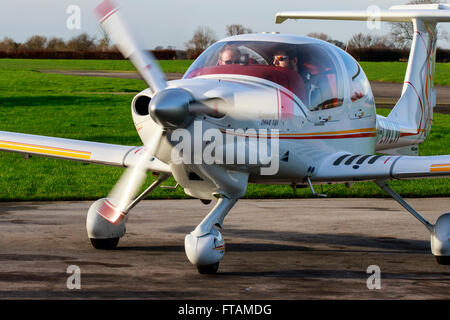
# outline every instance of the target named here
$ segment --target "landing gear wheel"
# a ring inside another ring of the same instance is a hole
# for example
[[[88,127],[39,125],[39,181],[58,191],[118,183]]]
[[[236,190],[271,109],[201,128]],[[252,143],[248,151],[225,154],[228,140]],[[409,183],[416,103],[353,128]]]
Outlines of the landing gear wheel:
[[[218,270],[219,266],[219,262],[216,262],[218,263],[208,265],[198,266],[197,267],[199,273],[202,274],[216,274]]]
[[[207,205],[211,203],[211,200],[200,199],[200,200],[203,204]]]
[[[436,259],[439,264],[444,265],[450,265],[450,256],[436,256]]]
[[[101,239],[90,238],[92,244],[94,248],[102,250],[112,250],[116,249],[120,238],[118,236],[117,238]]]

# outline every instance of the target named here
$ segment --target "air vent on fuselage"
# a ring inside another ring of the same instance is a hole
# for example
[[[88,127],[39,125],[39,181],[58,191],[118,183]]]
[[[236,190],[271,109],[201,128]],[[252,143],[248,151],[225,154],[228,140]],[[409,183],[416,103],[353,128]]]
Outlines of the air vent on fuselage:
[[[382,157],[381,155],[358,155],[344,154],[335,160],[333,164],[334,166],[338,166],[342,164],[342,163],[347,166],[353,164],[353,162],[357,159],[358,159],[356,162],[356,166],[362,165],[368,158],[367,164],[373,165],[378,159]],[[342,161],[347,160],[344,162]]]
[[[194,172],[190,172],[188,177],[190,181],[203,181],[203,179],[195,173]]]

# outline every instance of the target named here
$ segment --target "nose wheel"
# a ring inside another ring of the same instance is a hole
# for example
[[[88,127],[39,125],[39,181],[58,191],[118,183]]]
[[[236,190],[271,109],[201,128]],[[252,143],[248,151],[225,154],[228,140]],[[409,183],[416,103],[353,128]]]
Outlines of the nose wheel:
[[[199,273],[202,274],[216,274],[219,268],[219,266],[220,262],[216,262],[216,263],[208,265],[198,266],[197,267]]]
[[[197,228],[185,237],[185,249],[186,255],[190,262],[197,267],[199,274],[215,274],[218,270],[220,261],[223,257],[225,253],[225,241],[218,229],[222,229],[222,226],[225,216],[237,201],[237,199],[231,199],[223,197],[219,199],[216,205],[200,224],[196,227]]]
[[[197,267],[199,274],[215,274],[218,270],[220,261],[223,257],[225,252],[225,243],[221,234],[217,229],[213,228],[210,233],[199,237],[193,232],[185,237],[185,248],[186,254],[190,262]]]
[[[450,265],[450,256],[436,256],[436,260],[439,264],[444,265]]]
[[[115,238],[103,239],[99,239],[91,238],[90,240],[92,245],[95,249],[106,250],[112,250],[116,249],[119,242],[119,237]]]

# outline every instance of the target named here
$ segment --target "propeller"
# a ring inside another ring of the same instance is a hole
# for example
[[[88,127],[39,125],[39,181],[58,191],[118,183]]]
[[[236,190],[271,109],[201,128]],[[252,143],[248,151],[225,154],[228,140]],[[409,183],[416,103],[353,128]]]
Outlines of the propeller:
[[[107,197],[99,207],[98,213],[113,224],[118,224],[127,216],[136,195],[146,178],[148,164],[157,152],[160,143],[165,131],[190,126],[196,114],[204,114],[219,117],[228,112],[232,104],[227,103],[224,99],[214,98],[209,98],[197,100],[186,90],[181,88],[167,88],[167,82],[165,76],[151,52],[141,49],[136,38],[132,35],[122,17],[118,8],[112,0],[105,0],[94,9],[100,23],[124,57],[130,60],[154,94],[149,106],[149,112],[152,119],[159,125],[148,140],[144,142],[144,146],[138,154],[138,158],[134,165],[128,167]],[[232,100],[232,96],[225,99]]]
[[[128,28],[121,16],[118,7],[110,0],[104,0],[95,10],[101,25],[110,37],[124,57],[130,60],[154,94],[163,91],[167,86],[165,75],[160,68],[151,52],[146,51],[141,49],[133,35],[130,33]],[[147,173],[147,165],[155,154],[163,136],[164,128],[160,126],[151,136],[149,140],[144,141],[144,147],[140,150],[138,159],[135,164],[127,168],[108,196],[99,208],[98,213],[106,219],[114,224],[118,224],[126,217],[128,208],[145,180]]]

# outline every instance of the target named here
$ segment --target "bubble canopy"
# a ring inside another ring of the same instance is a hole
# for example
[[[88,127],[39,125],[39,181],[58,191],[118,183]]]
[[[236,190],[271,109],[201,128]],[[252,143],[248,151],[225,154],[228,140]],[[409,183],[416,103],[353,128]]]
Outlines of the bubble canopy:
[[[341,106],[343,102],[343,84],[338,81],[342,78],[342,72],[340,68],[334,48],[330,45],[321,41],[300,37],[295,37],[297,41],[283,42],[275,41],[278,35],[270,35],[269,40],[255,40],[248,36],[232,37],[216,43],[203,52],[191,66],[183,78],[188,79],[203,76],[231,74],[258,78],[273,82],[289,90],[295,95],[312,111],[333,108]],[[311,40],[313,41],[304,41],[303,39]]]

